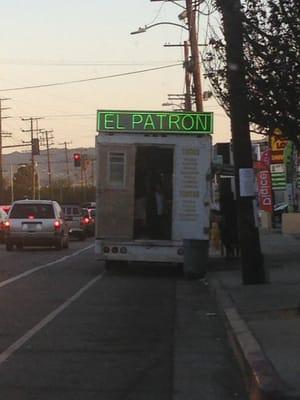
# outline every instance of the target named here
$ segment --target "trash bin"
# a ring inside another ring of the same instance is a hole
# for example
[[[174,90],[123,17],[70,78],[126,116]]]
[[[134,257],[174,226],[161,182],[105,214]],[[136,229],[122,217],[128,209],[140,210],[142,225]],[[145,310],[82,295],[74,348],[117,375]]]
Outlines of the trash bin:
[[[204,277],[207,271],[208,261],[208,256],[209,240],[185,239],[183,240],[184,256],[184,262],[183,269],[185,277],[192,279],[200,279]]]

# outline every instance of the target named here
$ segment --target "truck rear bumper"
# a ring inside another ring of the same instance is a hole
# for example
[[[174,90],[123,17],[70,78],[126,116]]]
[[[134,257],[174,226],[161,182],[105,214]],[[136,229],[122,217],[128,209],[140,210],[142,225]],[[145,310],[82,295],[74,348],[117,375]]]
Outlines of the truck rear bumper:
[[[126,242],[128,241],[119,241],[95,239],[95,252],[97,260],[125,261],[150,262],[183,263],[183,245],[181,241],[147,240],[146,241],[140,240]]]

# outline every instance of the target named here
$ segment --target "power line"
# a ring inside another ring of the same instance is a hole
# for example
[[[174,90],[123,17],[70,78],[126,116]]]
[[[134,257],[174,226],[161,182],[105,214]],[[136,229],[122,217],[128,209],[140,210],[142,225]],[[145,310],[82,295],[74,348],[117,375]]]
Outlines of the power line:
[[[0,64],[17,65],[40,66],[52,66],[56,67],[60,66],[64,67],[73,66],[101,66],[106,67],[106,66],[110,67],[119,66],[147,66],[159,64],[163,62],[174,62],[179,60],[152,60],[141,62],[135,62],[107,61],[103,62],[91,61],[82,62],[78,61],[68,61],[64,62],[49,60],[38,60],[16,59],[6,59],[0,58]]]
[[[171,68],[177,66],[182,65],[181,61],[180,63],[173,64],[162,66],[135,71],[131,71],[123,73],[114,74],[110,75],[84,79],[68,81],[58,82],[46,84],[27,86],[11,88],[4,89],[0,89],[0,92],[15,91],[40,88],[57,86],[61,86],[71,84],[87,82],[92,81],[101,80],[119,77],[133,75],[148,72],[165,69]]]

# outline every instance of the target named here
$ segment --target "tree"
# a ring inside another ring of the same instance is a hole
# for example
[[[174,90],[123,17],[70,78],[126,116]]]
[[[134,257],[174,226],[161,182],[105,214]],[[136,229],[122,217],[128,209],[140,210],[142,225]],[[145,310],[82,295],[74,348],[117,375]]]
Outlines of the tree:
[[[30,165],[25,165],[27,166],[22,166],[18,168],[17,172],[14,175],[14,197],[17,201],[17,199],[22,199],[25,197],[31,197],[32,189],[32,166]],[[35,177],[36,183],[36,188],[38,184],[37,174]]]
[[[278,127],[283,134],[295,143],[298,148],[300,147],[298,136],[300,132],[300,17],[298,0],[244,0],[242,4],[244,58],[245,64],[245,73],[249,106],[249,119],[255,132],[269,135]],[[210,45],[204,60],[207,74],[219,101],[229,115],[229,103],[227,75],[227,66],[225,48],[223,36],[211,30]]]

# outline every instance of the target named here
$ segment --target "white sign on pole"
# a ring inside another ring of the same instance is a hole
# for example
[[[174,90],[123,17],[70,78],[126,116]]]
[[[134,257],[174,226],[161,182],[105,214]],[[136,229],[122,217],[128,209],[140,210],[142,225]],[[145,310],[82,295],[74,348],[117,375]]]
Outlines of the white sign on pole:
[[[243,168],[239,169],[239,176],[240,192],[240,196],[243,197],[253,197],[255,194],[255,180],[253,168]]]

